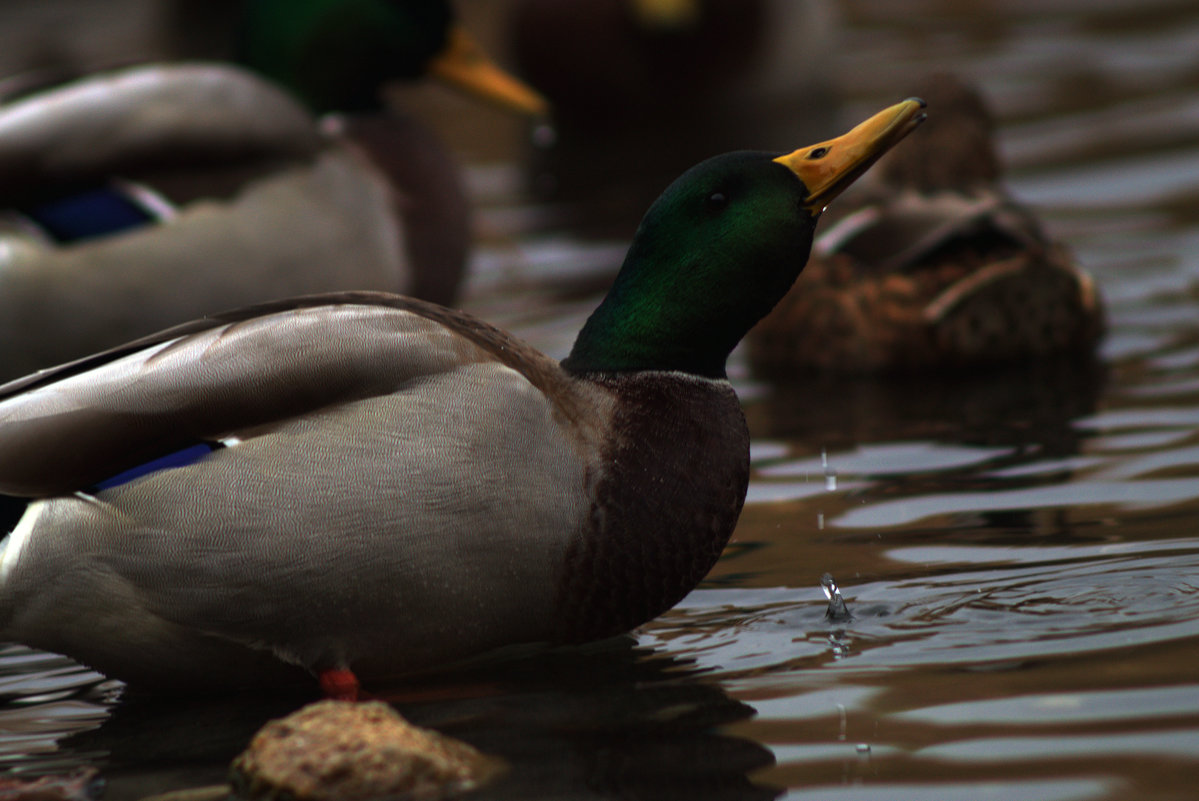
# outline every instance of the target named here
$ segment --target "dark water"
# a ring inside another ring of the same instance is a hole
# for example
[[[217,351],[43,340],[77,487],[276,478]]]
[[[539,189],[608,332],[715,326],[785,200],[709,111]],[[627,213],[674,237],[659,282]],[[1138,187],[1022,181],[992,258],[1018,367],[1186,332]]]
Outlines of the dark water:
[[[1110,327],[1098,365],[1053,365],[1039,370],[893,384],[811,379],[786,388],[755,382],[737,358],[732,368],[755,436],[750,498],[734,541],[711,576],[677,608],[629,638],[578,651],[534,655],[416,682],[394,698],[405,715],[509,759],[514,770],[480,798],[875,799],[1182,799],[1196,797],[1199,766],[1199,8],[1192,2],[1044,0],[1004,3],[858,1],[840,6],[837,42],[820,48],[824,79],[845,100],[835,117],[848,123],[907,94],[910,83],[927,71],[951,69],[979,82],[996,106],[1014,194],[1036,205],[1095,277],[1109,305]],[[170,702],[133,696],[56,658],[13,647],[0,653],[0,764],[32,775],[84,763],[102,767],[113,799],[214,782],[257,725],[303,700],[244,698]],[[467,155],[482,241],[465,305],[563,355],[624,246],[620,237],[584,239],[557,225],[560,209],[521,192],[522,130],[497,116],[480,116],[482,129],[458,122],[462,104],[435,94],[412,98],[416,106],[451,115],[444,134]],[[828,624],[819,578],[834,574],[855,618]],[[502,7],[475,0],[465,10],[485,22]]]

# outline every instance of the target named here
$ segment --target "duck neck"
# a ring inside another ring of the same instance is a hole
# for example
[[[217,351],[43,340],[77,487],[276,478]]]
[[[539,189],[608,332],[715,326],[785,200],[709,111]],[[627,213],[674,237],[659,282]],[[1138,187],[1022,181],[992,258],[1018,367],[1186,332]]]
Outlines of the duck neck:
[[[608,294],[583,327],[562,367],[574,374],[654,370],[680,372],[707,378],[724,379],[728,355],[748,330],[768,312],[798,274],[803,262],[796,265],[793,271],[782,271],[777,286],[765,284],[751,288],[729,284],[741,280],[733,270],[715,270],[698,258],[694,264],[675,264],[669,272],[642,268],[639,264],[658,256],[635,244]]]

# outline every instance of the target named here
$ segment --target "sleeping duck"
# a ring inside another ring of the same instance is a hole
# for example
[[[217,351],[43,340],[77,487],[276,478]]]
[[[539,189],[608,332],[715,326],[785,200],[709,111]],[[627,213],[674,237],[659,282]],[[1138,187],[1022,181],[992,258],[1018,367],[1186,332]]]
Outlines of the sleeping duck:
[[[1104,329],[1102,300],[1094,282],[1065,245],[1050,239],[1034,212],[1011,197],[1001,183],[1002,165],[994,146],[994,123],[980,92],[949,74],[927,79],[920,92],[937,112],[931,122],[879,163],[877,189],[864,195],[851,210],[819,236],[802,280],[748,336],[748,356],[756,374],[782,380],[812,369],[856,373],[949,370],[1041,359],[1054,355],[1091,354]]]
[[[348,289],[393,290],[444,303],[452,302],[465,265],[469,235],[467,205],[454,163],[425,129],[401,115],[383,113],[379,91],[388,84],[430,73],[524,112],[543,111],[544,101],[486,60],[455,22],[445,0],[406,2],[380,0],[250,0],[241,23],[241,66],[210,63],[154,64],[113,70],[9,98],[0,107],[0,373],[12,377],[108,347],[206,313],[297,294]]]
[[[923,119],[923,101],[907,100],[877,114],[841,137],[786,154],[741,151],[705,160],[671,184],[645,215],[614,284],[560,364],[479,318],[420,300],[369,292],[313,295],[204,318],[0,387],[0,492],[29,501],[0,548],[0,637],[68,655],[111,676],[150,686],[181,688],[263,685],[315,676],[331,695],[354,696],[357,686],[518,643],[574,643],[626,632],[679,602],[713,566],[737,522],[748,484],[748,431],[724,364],[735,344],[788,290],[806,261],[816,220],[833,198]]]

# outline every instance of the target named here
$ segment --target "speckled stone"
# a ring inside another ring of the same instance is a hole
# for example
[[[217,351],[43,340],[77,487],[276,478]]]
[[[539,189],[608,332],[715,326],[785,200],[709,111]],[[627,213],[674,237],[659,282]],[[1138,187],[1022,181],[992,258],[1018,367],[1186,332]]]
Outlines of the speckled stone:
[[[382,797],[421,799],[444,799],[475,788],[497,775],[502,769],[500,761],[481,754],[469,745],[411,725],[385,703],[325,700],[307,706],[286,717],[268,723],[254,737],[249,746],[232,764],[231,777],[235,797],[254,799],[293,799],[300,801],[375,799]]]

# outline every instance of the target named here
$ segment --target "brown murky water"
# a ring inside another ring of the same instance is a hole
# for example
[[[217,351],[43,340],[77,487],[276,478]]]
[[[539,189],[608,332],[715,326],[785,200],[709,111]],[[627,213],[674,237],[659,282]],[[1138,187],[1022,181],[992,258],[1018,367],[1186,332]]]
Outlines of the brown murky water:
[[[511,760],[514,771],[479,798],[875,799],[1182,799],[1199,797],[1199,304],[1199,7],[1180,0],[1042,0],[1010,3],[860,0],[834,8],[836,42],[817,45],[819,76],[843,101],[824,134],[908,93],[909,82],[928,71],[951,69],[979,82],[997,107],[1013,192],[1036,205],[1094,275],[1110,306],[1100,371],[1083,367],[904,384],[819,380],[783,388],[755,382],[737,360],[732,367],[755,437],[749,502],[734,541],[709,579],[673,611],[622,640],[557,654],[519,657],[408,686],[394,700],[406,715]],[[229,760],[261,722],[300,703],[291,699],[152,700],[125,693],[62,660],[13,647],[0,651],[0,766],[32,774],[86,763],[102,767],[112,799],[219,781]],[[468,161],[481,240],[465,305],[563,355],[624,247],[621,233],[599,238],[573,234],[559,205],[531,200],[523,190],[524,133],[516,123],[437,92],[411,92],[403,100],[431,116]],[[836,576],[855,615],[851,622],[829,625],[818,580],[825,571]],[[468,0],[464,9],[482,22],[502,18],[503,4]]]

